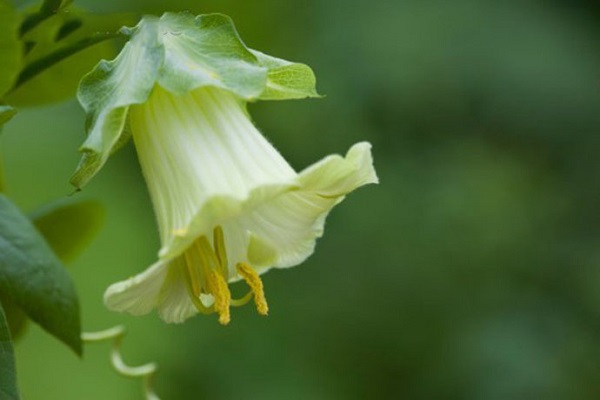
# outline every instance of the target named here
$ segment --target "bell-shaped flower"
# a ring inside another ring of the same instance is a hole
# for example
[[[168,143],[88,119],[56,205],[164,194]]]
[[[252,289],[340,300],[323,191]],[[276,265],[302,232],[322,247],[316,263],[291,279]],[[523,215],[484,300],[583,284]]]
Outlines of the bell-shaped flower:
[[[326,216],[349,192],[365,184],[377,182],[368,142],[355,144],[345,156],[332,155],[297,173],[253,125],[245,106],[246,100],[300,98],[314,95],[314,77],[308,67],[279,60],[245,48],[238,39],[237,49],[247,60],[238,55],[232,60],[223,47],[232,44],[221,35],[227,29],[235,33],[229,20],[219,15],[197,17],[166,14],[160,19],[144,19],[134,32],[132,40],[114,62],[101,64],[83,81],[79,96],[90,117],[90,135],[83,148],[84,156],[73,181],[79,187],[86,183],[104,163],[109,153],[123,141],[123,125],[128,125],[149,190],[157,219],[161,243],[158,260],[144,272],[109,287],[105,294],[105,303],[111,309],[141,315],[156,309],[165,322],[181,322],[197,313],[217,313],[222,324],[230,322],[230,308],[254,299],[259,314],[267,315],[268,308],[260,275],[272,267],[285,268],[301,264],[314,250],[316,239],[322,235]],[[247,295],[233,300],[228,283],[243,279],[250,289]],[[93,95],[101,88],[111,93],[112,98],[99,107]],[[215,28],[221,33],[219,47],[207,40]],[[137,89],[123,95],[114,88],[129,83]],[[217,63],[207,63],[205,59],[219,58],[212,52],[223,53]],[[143,71],[130,71],[137,66],[152,74],[150,82]],[[159,65],[140,64],[140,59],[149,59]],[[154,59],[153,48],[163,55]]]

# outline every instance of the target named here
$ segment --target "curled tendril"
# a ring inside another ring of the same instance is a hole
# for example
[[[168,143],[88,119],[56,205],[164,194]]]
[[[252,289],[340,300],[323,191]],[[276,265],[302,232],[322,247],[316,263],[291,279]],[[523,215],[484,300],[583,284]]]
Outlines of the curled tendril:
[[[135,367],[129,366],[123,361],[120,351],[120,345],[127,330],[122,326],[117,326],[109,329],[97,332],[86,332],[82,333],[82,340],[86,343],[93,343],[112,340],[113,342],[110,355],[111,363],[116,372],[123,376],[130,378],[142,378],[143,389],[146,400],[161,400],[153,391],[151,385],[153,376],[157,369],[156,363],[150,363]]]

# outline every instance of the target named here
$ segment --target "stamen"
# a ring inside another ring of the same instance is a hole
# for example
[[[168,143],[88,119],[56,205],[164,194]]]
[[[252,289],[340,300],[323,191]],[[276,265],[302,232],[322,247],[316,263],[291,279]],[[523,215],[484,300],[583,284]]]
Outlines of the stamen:
[[[268,315],[268,305],[265,298],[263,284],[257,272],[249,265],[245,263],[238,263],[236,266],[238,272],[243,278],[251,289],[254,295],[254,300],[259,314],[264,315]]]
[[[191,293],[194,297],[198,297],[201,293],[201,289],[200,272],[196,265],[191,258],[190,252],[185,252],[184,254],[189,280],[188,284],[190,285]]]
[[[227,325],[230,321],[230,310],[231,294],[227,283],[221,274],[214,270],[210,273],[210,285],[212,294],[215,300],[214,305],[215,310],[219,313],[219,322],[223,325]]]
[[[187,271],[189,275],[189,279],[185,279],[186,287],[188,291],[189,296],[192,302],[198,311],[203,314],[211,314],[215,312],[214,306],[206,307],[202,302],[199,297],[199,289],[196,289],[199,284],[194,278],[192,274],[193,269],[190,264],[186,262],[187,267]],[[198,294],[195,292],[198,291]]]
[[[220,324],[227,325],[230,321],[230,307],[244,305],[251,299],[253,294],[260,313],[265,315],[268,310],[262,289],[262,283],[255,272],[248,266],[249,272],[241,273],[248,282],[255,282],[249,285],[253,290],[240,299],[233,299],[227,283],[228,269],[227,259],[223,229],[218,225],[213,231],[213,246],[205,235],[197,239],[189,250],[184,253],[187,275],[186,284],[191,299],[198,310],[203,313],[218,312]],[[213,295],[214,301],[212,307],[206,307],[199,298],[202,293]]]
[[[217,269],[220,270],[219,261],[211,245],[206,236],[203,236],[198,239],[198,243],[200,247],[200,253],[202,256],[202,260],[205,270],[204,272]]]
[[[220,226],[216,226],[213,231],[213,239],[214,247],[220,269],[220,271],[223,276],[228,276],[227,271],[228,263],[223,230]]]

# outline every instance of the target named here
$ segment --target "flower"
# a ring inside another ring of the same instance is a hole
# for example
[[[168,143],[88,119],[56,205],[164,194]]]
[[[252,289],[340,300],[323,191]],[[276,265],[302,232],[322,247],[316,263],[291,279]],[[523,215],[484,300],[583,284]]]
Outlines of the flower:
[[[156,308],[165,322],[181,322],[197,313],[218,312],[220,323],[227,324],[230,320],[230,307],[243,304],[253,298],[259,313],[267,315],[268,307],[259,275],[271,268],[284,268],[298,265],[313,253],[316,239],[322,235],[326,216],[332,208],[343,200],[345,195],[360,186],[377,182],[368,142],[355,144],[344,157],[332,154],[298,174],[252,124],[243,101],[225,89],[205,86],[180,95],[156,85],[145,103],[131,106],[128,118],[139,160],[147,183],[157,219],[161,243],[158,261],[143,272],[127,280],[113,284],[107,290],[104,297],[106,305],[112,310],[125,311],[135,315],[145,314]],[[244,279],[251,291],[241,299],[232,299],[228,283]]]
[[[308,65],[286,61],[249,48],[241,40],[230,18],[222,14],[192,15],[188,13],[165,13],[160,17],[144,16],[136,27],[122,30],[130,38],[116,58],[110,61],[102,60],[80,83],[78,98],[86,112],[88,137],[80,149],[83,156],[70,182],[79,190],[93,178],[116,150],[132,136],[147,183],[157,219],[161,243],[157,261],[145,271],[127,280],[111,285],[105,293],[105,303],[111,309],[141,315],[155,309],[166,322],[181,322],[197,313],[217,313],[222,324],[230,322],[230,307],[244,304],[253,298],[259,313],[267,315],[268,308],[260,275],[273,267],[282,268],[294,266],[302,262],[313,252],[316,239],[322,235],[326,215],[347,193],[364,184],[377,182],[368,143],[358,143],[344,156],[329,156],[298,174],[253,125],[245,107],[247,101],[278,100],[318,97],[315,76]],[[241,299],[232,299],[228,283],[243,279],[251,289]]]

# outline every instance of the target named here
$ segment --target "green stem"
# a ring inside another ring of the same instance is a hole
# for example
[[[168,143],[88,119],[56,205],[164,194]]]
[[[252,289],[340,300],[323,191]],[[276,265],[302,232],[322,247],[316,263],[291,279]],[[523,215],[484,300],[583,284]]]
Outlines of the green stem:
[[[40,10],[26,17],[21,25],[20,32],[20,36],[22,37],[41,23],[55,14],[65,5],[62,0],[45,0],[39,9]]]
[[[13,91],[48,68],[72,55],[104,41],[123,36],[120,32],[112,32],[108,33],[98,34],[95,36],[83,39],[70,45],[55,51],[25,66],[19,75],[16,82],[11,91]]]

